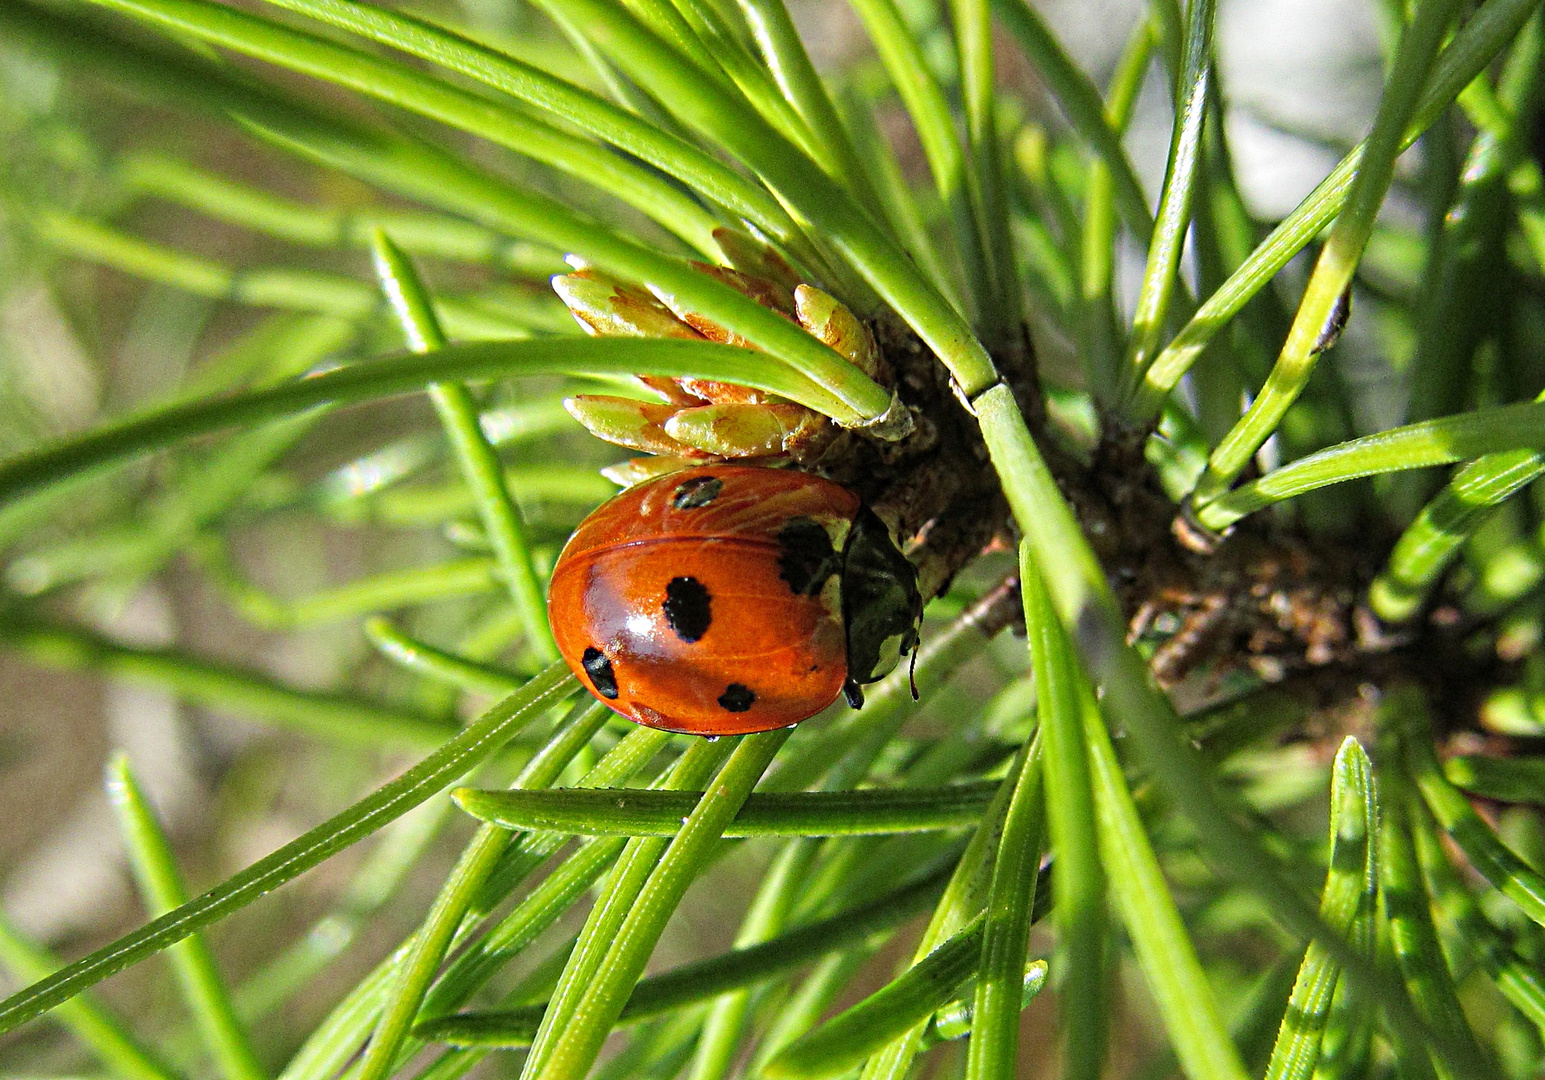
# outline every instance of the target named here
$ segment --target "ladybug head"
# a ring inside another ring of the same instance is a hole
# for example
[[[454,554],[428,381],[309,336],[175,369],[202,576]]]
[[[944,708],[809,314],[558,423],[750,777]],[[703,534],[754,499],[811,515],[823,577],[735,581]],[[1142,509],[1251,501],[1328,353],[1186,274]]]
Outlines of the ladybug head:
[[[843,616],[846,629],[848,678],[845,691],[849,704],[856,708],[864,702],[860,686],[879,680],[896,668],[902,658],[916,648],[923,604],[917,585],[916,570],[897,547],[884,523],[866,506],[854,520],[844,549],[841,582]]]

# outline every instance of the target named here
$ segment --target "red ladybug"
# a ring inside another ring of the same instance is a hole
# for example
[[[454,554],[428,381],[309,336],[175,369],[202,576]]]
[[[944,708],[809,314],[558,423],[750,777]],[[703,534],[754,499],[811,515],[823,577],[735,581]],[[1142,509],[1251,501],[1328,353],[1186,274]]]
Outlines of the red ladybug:
[[[765,731],[792,725],[822,710],[844,692],[855,709],[862,704],[861,686],[887,674],[916,646],[921,607],[914,568],[898,551],[882,521],[847,488],[809,474],[759,467],[709,465],[676,472],[633,486],[599,508],[580,525],[559,556],[550,581],[549,616],[559,648],[572,670],[609,707],[638,723],[666,730],[713,736]]]

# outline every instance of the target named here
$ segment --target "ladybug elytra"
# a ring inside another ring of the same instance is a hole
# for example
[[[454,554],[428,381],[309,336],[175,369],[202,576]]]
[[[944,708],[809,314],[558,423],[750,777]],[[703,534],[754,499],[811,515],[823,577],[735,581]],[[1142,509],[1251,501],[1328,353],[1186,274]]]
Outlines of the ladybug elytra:
[[[915,647],[922,606],[914,568],[897,549],[882,521],[847,488],[808,474],[760,467],[709,465],[673,472],[627,489],[589,515],[566,544],[552,572],[548,610],[558,646],[571,669],[600,700],[619,713],[646,726],[713,737],[783,728],[816,714],[844,692],[855,709],[863,703],[860,687],[889,673]]]

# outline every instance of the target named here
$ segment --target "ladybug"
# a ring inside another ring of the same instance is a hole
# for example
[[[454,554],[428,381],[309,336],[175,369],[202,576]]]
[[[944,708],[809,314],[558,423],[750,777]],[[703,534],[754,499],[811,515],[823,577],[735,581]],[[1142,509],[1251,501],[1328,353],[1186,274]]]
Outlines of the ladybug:
[[[916,646],[922,605],[913,565],[898,550],[883,522],[848,488],[808,474],[760,467],[713,464],[678,471],[635,485],[601,506],[580,525],[561,552],[551,577],[548,612],[558,646],[570,668],[602,702],[635,722],[664,730],[711,736],[760,732],[789,726],[820,712],[843,692],[854,709],[863,705],[861,686],[885,676]]]

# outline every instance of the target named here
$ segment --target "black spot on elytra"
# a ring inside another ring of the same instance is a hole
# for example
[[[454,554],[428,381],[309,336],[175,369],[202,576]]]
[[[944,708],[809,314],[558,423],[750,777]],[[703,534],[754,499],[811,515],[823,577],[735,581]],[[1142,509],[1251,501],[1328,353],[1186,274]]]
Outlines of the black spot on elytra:
[[[606,699],[614,700],[620,696],[611,663],[601,651],[593,647],[587,647],[582,654],[582,666],[589,677],[597,693]]]
[[[739,713],[748,711],[755,700],[755,694],[745,685],[738,683],[731,683],[717,700],[719,705],[729,712]]]
[[[776,537],[780,547],[779,560],[780,576],[796,595],[814,596],[819,593],[826,580],[839,569],[839,556],[833,547],[829,534],[818,522],[806,517],[796,517],[789,520],[779,531]]]
[[[719,478],[710,476],[697,476],[684,481],[674,489],[671,500],[672,505],[678,509],[694,509],[704,507],[713,501],[720,493],[724,484]]]
[[[667,584],[666,595],[662,608],[668,624],[681,640],[690,643],[698,641],[707,631],[711,623],[711,596],[706,587],[693,577],[676,577]]]

